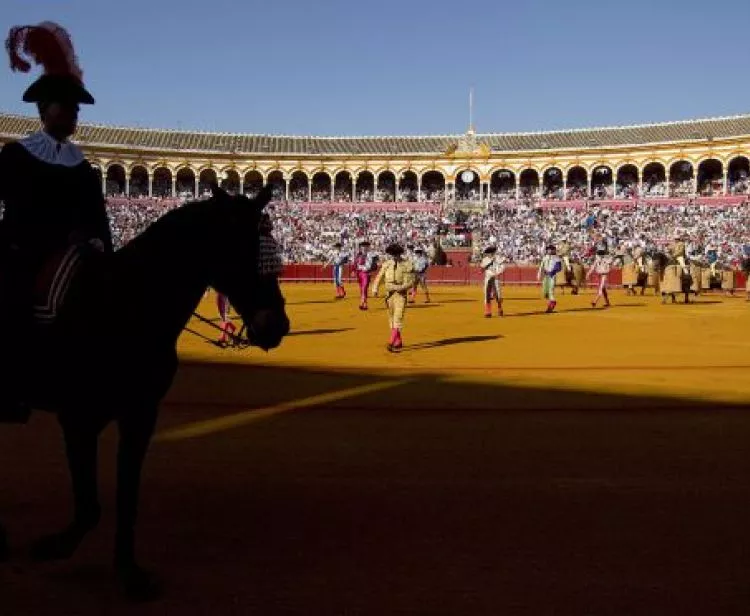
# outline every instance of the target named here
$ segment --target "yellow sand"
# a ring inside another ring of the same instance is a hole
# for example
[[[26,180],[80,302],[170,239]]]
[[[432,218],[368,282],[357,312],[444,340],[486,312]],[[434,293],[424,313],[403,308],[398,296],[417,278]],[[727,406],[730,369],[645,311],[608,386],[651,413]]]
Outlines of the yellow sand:
[[[354,287],[349,285],[347,300],[335,301],[333,285],[289,285],[284,286],[293,333],[279,348],[267,354],[257,349],[223,350],[188,332],[181,337],[179,348],[182,360],[304,367],[332,371],[362,372],[392,377],[413,374],[438,374],[443,381],[475,382],[640,395],[665,395],[734,403],[750,403],[750,305],[740,297],[704,294],[688,305],[664,305],[650,292],[644,297],[628,297],[620,290],[612,291],[613,308],[591,310],[591,290],[579,296],[559,295],[557,314],[543,314],[545,306],[537,288],[505,288],[505,318],[484,319],[480,287],[432,287],[432,304],[424,305],[423,296],[407,309],[404,337],[405,349],[401,354],[389,354],[385,347],[389,332],[383,299],[371,299],[369,312],[360,312]],[[213,294],[205,299],[200,310],[205,317],[217,317]],[[195,320],[189,327],[215,340],[219,332]]]

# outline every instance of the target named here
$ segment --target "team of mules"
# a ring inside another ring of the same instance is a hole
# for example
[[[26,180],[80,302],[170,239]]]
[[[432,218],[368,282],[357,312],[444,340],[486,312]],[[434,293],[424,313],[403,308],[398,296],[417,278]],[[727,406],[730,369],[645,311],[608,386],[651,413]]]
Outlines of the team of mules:
[[[646,271],[640,271],[632,260],[622,265],[622,284],[628,293],[634,295],[639,291],[642,296],[647,289],[653,289],[656,295],[661,295],[662,301],[666,303],[669,299],[674,303],[679,295],[684,295],[684,303],[689,303],[691,294],[697,296],[706,291],[713,290],[721,290],[728,294],[733,294],[737,286],[737,273],[730,269],[717,269],[713,274],[710,267],[697,263],[689,264],[689,272],[685,273],[680,265],[672,263],[664,252],[658,252],[645,258]]]
[[[148,599],[158,595],[159,585],[135,560],[136,515],[142,464],[152,437],[160,402],[172,383],[177,367],[176,342],[209,286],[226,295],[245,323],[249,344],[267,350],[277,347],[290,329],[277,276],[266,273],[259,263],[259,224],[262,210],[270,199],[270,191],[263,191],[254,201],[243,196],[231,196],[214,185],[212,198],[187,204],[165,215],[125,247],[84,266],[77,274],[55,324],[34,331],[33,360],[29,364],[34,386],[28,393],[33,408],[56,413],[63,433],[74,496],[74,518],[63,531],[40,539],[32,548],[32,556],[40,561],[69,558],[87,534],[99,524],[100,508],[97,487],[97,446],[99,434],[108,423],[116,421],[119,431],[115,555],[116,574],[129,598]],[[6,534],[0,528],[0,544]]]

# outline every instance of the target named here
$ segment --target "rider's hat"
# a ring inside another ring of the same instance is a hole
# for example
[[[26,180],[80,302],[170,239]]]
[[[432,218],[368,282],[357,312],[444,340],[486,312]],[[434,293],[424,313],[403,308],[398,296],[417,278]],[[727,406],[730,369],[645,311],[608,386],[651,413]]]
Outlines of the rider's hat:
[[[26,89],[22,101],[32,103],[55,102],[94,104],[94,98],[84,87],[81,70],[69,35],[65,29],[53,22],[43,22],[37,25],[16,26],[11,29],[6,40],[6,49],[9,55],[11,69],[15,71],[28,72],[31,68],[30,60],[43,67],[44,73]]]

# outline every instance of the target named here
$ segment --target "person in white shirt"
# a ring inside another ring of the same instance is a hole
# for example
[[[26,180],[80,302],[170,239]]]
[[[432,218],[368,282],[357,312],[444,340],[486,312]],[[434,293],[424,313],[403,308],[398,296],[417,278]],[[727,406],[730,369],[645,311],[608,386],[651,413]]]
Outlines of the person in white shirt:
[[[344,265],[348,262],[349,258],[348,253],[342,249],[342,245],[340,242],[336,242],[333,246],[333,248],[325,265],[333,265],[333,279],[336,290],[336,299],[342,299],[346,297],[346,292],[343,283],[343,275]]]
[[[553,244],[546,247],[546,253],[543,258],[538,271],[537,280],[542,282],[543,297],[548,300],[547,313],[553,312],[557,303],[554,295],[556,274],[562,269],[562,262],[560,258],[556,253],[556,248]]]
[[[429,265],[429,261],[422,248],[414,248],[413,253],[412,262],[414,270],[414,285],[410,291],[409,296],[409,303],[415,303],[417,291],[420,286],[426,295],[425,303],[430,303],[430,295],[426,280],[427,272]]]
[[[497,304],[498,316],[503,317],[502,298],[502,290],[500,278],[505,269],[505,261],[497,252],[497,246],[487,246],[483,252],[483,257],[480,263],[480,267],[484,272],[484,303],[485,309],[484,314],[485,318],[491,318],[492,314],[492,301],[495,300]]]
[[[603,298],[605,302],[605,307],[609,307],[611,304],[609,300],[607,291],[608,283],[608,277],[612,267],[612,258],[601,246],[597,248],[594,262],[587,276],[587,280],[595,273],[598,277],[598,289],[597,294],[592,304],[592,308],[596,308],[599,299]]]

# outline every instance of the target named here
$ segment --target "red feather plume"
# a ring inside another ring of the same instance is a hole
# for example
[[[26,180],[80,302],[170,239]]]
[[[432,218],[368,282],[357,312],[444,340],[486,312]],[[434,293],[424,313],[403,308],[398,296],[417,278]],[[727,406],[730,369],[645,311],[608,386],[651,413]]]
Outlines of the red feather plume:
[[[44,22],[36,26],[19,26],[11,28],[5,43],[10,60],[10,66],[13,71],[29,72],[31,66],[30,62],[23,58],[21,53],[34,60],[36,64],[42,65],[45,74],[52,75],[65,75],[73,77],[82,83],[82,71],[78,63],[70,37],[66,30],[54,22]]]

